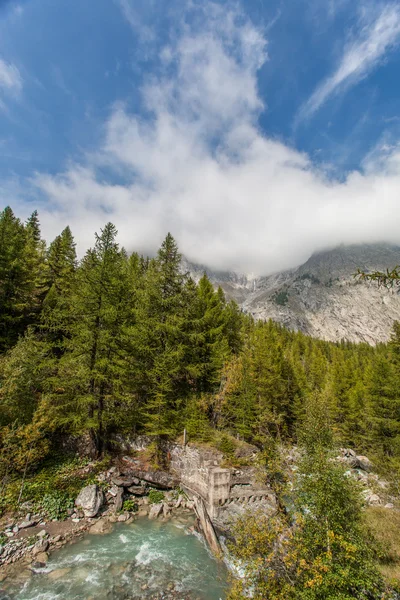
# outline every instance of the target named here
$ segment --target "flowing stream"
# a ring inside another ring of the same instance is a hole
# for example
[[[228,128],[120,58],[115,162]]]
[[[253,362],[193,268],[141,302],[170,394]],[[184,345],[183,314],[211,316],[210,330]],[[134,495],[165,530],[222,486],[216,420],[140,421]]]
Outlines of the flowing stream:
[[[166,522],[156,521],[141,518],[131,524],[116,524],[110,534],[88,535],[82,540],[61,549],[52,555],[45,569],[32,575],[21,590],[6,590],[12,600],[137,600],[141,599],[186,600],[222,600],[226,598],[228,577],[226,566],[211,556],[203,541],[187,530],[188,522],[177,519]]]

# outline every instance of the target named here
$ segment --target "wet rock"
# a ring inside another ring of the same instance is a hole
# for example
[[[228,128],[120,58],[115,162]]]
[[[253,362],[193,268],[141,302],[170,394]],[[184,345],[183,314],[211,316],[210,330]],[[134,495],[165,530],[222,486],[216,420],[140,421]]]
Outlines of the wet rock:
[[[123,514],[118,516],[118,522],[127,522],[129,519],[129,514]]]
[[[109,533],[112,528],[112,524],[108,521],[103,520],[105,519],[100,519],[100,520],[90,527],[89,532],[91,534],[102,534]]]
[[[52,571],[47,575],[50,580],[54,580],[55,581],[64,577],[72,570],[69,568],[62,568],[60,569],[56,569]]]
[[[77,498],[75,502],[75,505],[83,510],[84,516],[90,518],[95,517],[98,513],[102,505],[104,500],[104,496],[102,490],[100,490],[96,484],[92,484],[82,489]]]
[[[151,506],[149,514],[149,519],[155,519],[159,517],[163,510],[163,503],[158,503],[151,505]]]
[[[48,550],[49,546],[50,545],[48,540],[42,540],[44,541],[37,542],[33,548],[32,553],[34,556],[38,556],[39,554],[44,553]]]

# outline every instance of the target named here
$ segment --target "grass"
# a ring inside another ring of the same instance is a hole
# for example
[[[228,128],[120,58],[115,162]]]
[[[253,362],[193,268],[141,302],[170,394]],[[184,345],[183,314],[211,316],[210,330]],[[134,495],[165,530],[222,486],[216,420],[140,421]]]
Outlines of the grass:
[[[389,583],[394,582],[400,585],[400,511],[378,507],[368,507],[365,512],[366,522],[367,526],[374,536],[378,543],[378,567],[384,577]]]
[[[63,506],[68,507],[76,497],[82,487],[96,481],[96,475],[108,467],[109,458],[92,464],[86,459],[82,459],[74,455],[56,454],[50,458],[46,459],[36,470],[28,474],[22,488],[23,490],[20,503],[31,502],[33,510],[42,508],[43,501],[48,504],[49,512],[57,511],[64,513]],[[0,515],[18,509],[18,500],[22,484],[22,476],[14,476],[3,489],[0,500]]]

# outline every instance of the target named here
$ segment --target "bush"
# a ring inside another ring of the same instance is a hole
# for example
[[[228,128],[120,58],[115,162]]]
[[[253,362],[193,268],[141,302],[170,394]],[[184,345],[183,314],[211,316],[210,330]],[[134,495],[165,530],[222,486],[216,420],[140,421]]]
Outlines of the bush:
[[[68,509],[72,508],[74,505],[74,499],[67,495],[59,492],[55,492],[51,494],[46,494],[40,504],[40,508],[44,511],[49,519],[54,519],[61,520],[66,518]]]
[[[232,457],[234,454],[236,447],[235,443],[232,438],[225,434],[223,434],[220,439],[219,443],[218,444],[218,449],[223,453],[225,457]]]
[[[276,304],[282,306],[286,305],[288,303],[289,297],[287,291],[283,290],[276,294],[273,299]]]
[[[151,489],[148,496],[149,498],[149,502],[150,504],[154,504],[162,502],[164,499],[164,493],[161,491],[153,489]]]
[[[132,499],[128,499],[124,501],[123,506],[123,511],[126,512],[133,512],[137,511],[138,507],[137,503]]]

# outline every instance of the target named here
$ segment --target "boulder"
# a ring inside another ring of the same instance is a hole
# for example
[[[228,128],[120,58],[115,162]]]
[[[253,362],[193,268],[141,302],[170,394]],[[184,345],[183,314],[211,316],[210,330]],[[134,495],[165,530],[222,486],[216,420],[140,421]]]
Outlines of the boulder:
[[[149,515],[149,519],[155,519],[159,517],[163,510],[163,504],[162,502],[160,503],[152,504],[150,510]]]
[[[118,491],[114,501],[114,512],[118,512],[122,510],[123,504],[123,488],[118,488]]]
[[[140,483],[139,479],[133,476],[122,476],[122,475],[118,477],[112,477],[111,481],[115,486],[122,487],[127,487],[127,488],[133,485],[139,485]]]
[[[40,555],[38,554],[44,553],[48,550],[49,546],[50,545],[48,540],[44,540],[36,543],[33,548],[32,553],[35,556]]]
[[[164,471],[135,471],[133,474],[136,478],[150,484],[156,488],[165,489],[172,489],[176,487],[179,483],[179,479],[168,472]]]
[[[112,524],[108,521],[103,520],[105,519],[100,519],[100,520],[90,527],[89,532],[91,534],[102,534],[109,533],[112,528]]]
[[[365,456],[357,456],[356,459],[358,463],[358,468],[362,469],[363,471],[370,472],[373,468],[373,466],[370,460]]]
[[[128,521],[130,517],[129,518],[129,514],[122,514],[118,516],[118,522],[126,522]]]
[[[181,507],[183,500],[183,496],[180,494],[176,502],[174,507],[177,509]]]
[[[42,539],[46,537],[47,535],[47,534],[46,530],[43,529],[41,530],[36,534],[38,538],[41,538]]]
[[[118,486],[114,485],[108,490],[108,494],[112,497],[113,497],[117,496],[118,492]]]
[[[77,507],[82,509],[85,517],[91,518],[95,517],[98,513],[102,505],[104,500],[104,496],[102,490],[100,490],[96,484],[92,484],[83,488],[76,499],[75,504]]]
[[[31,566],[33,566],[38,563],[45,566],[47,562],[49,557],[47,553],[48,552],[41,552],[37,554],[35,558],[35,563]],[[43,568],[41,567],[34,567],[37,568]]]
[[[37,523],[37,521],[33,520],[26,521],[26,520],[24,521],[18,525],[19,529],[24,529],[32,527],[36,525]]]
[[[378,506],[382,504],[381,498],[376,494],[373,493],[368,495],[367,494],[366,499],[367,503],[371,506]]]

